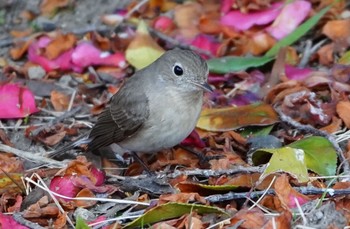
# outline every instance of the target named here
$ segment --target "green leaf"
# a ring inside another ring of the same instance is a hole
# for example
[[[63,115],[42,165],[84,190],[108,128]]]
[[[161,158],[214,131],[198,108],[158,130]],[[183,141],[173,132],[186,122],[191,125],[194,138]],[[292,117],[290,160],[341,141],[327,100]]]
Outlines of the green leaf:
[[[244,128],[240,133],[243,137],[256,136],[266,136],[270,133],[274,126],[275,125],[269,125],[267,126],[250,126],[244,127]]]
[[[129,228],[144,227],[157,222],[174,218],[181,217],[182,215],[190,213],[194,211],[198,212],[200,214],[207,214],[211,213],[222,214],[228,216],[228,214],[224,211],[219,208],[203,205],[193,204],[177,203],[171,202],[173,203],[168,203],[163,205],[157,206],[152,209],[148,211],[143,215],[127,225],[123,228]]]
[[[331,5],[324,8],[319,12],[312,17],[310,18],[302,24],[291,33],[277,43],[266,53],[264,57],[271,57],[276,55],[282,47],[284,47],[288,46],[292,44],[298,40],[308,32],[309,32],[311,28],[315,26],[322,17],[332,6],[333,5]]]
[[[347,51],[347,52],[343,54],[341,58],[339,59],[338,63],[340,64],[349,65],[350,63],[350,51]]]
[[[186,182],[184,183],[180,183],[176,185],[176,188],[180,190],[181,192],[186,193],[192,192],[197,193],[201,196],[207,196],[215,194],[226,193],[230,191],[234,191],[240,188],[239,186],[235,185],[207,185],[196,183],[192,183]]]
[[[269,62],[275,58],[273,57],[244,57],[232,56],[228,56],[226,57],[218,58],[214,58],[207,61],[209,68],[210,72],[219,74],[223,74],[229,72],[243,71],[251,67],[258,67],[263,65]]]
[[[79,229],[90,229],[90,228],[86,222],[80,217],[78,217],[76,221],[76,227],[74,228]]]
[[[254,164],[258,164],[262,162],[261,159],[267,156],[266,153],[271,153],[272,155],[270,160],[262,176],[262,177],[266,177],[270,174],[278,172],[286,172],[290,174],[294,177],[300,182],[305,182],[309,181],[307,169],[305,162],[305,155],[303,150],[299,149],[294,149],[290,147],[283,147],[276,149],[260,149],[253,154],[253,160]]]
[[[305,161],[308,169],[309,169],[320,175],[327,176],[331,176],[335,175],[336,171],[337,158],[337,154],[332,144],[326,138],[318,136],[314,136],[297,141],[288,145],[290,147],[304,150],[305,154]]]

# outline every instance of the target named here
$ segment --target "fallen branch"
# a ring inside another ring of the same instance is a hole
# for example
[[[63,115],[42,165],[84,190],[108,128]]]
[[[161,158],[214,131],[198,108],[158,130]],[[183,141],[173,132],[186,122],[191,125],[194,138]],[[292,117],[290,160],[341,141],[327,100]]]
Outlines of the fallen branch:
[[[275,190],[271,189],[267,191],[242,192],[241,193],[233,192],[229,192],[225,194],[219,194],[207,196],[206,199],[207,200],[212,203],[215,203],[237,199],[253,198],[257,198],[263,195],[276,195]],[[349,195],[350,193],[350,189],[338,189],[326,188],[304,187],[294,187],[295,190],[304,195],[321,195],[325,193],[329,194],[326,196],[332,196],[332,197],[336,196]]]
[[[11,147],[3,144],[0,144],[0,151],[1,151],[14,154],[19,157],[24,159],[30,161],[40,164],[44,164],[48,167],[65,167],[66,165],[66,163],[58,161],[45,157],[39,155],[35,153],[31,152],[24,151],[17,149]]]

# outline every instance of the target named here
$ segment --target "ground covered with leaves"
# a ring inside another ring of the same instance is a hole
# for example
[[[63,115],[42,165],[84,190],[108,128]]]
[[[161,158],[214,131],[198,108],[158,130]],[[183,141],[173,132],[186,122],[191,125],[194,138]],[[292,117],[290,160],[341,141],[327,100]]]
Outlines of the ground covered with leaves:
[[[24,1],[9,0],[0,2],[0,176],[0,228],[239,228],[343,228],[350,225],[350,146],[349,142],[350,114],[350,3],[344,0],[297,0],[287,1],[275,0],[169,1],[153,0],[131,1],[96,0],[36,0]],[[142,166],[127,153],[116,147],[101,150],[101,156],[84,151],[84,145],[54,158],[50,158],[50,152],[78,139],[89,131],[113,94],[117,92],[124,81],[136,71],[150,64],[167,50],[175,47],[191,49],[206,59],[210,70],[208,82],[215,92],[205,94],[203,109],[195,130],[179,146],[149,155],[139,154],[154,175],[145,172]]]

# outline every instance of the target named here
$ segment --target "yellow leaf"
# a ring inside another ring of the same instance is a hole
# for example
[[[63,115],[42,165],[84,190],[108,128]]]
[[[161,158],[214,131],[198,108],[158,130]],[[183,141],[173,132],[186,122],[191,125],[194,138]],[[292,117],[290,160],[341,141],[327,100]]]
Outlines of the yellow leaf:
[[[137,69],[140,69],[146,67],[157,59],[165,52],[164,49],[159,46],[156,42],[150,35],[148,31],[147,26],[144,21],[140,21],[137,29],[135,38],[131,42],[128,47],[126,51],[126,58],[129,63]]]
[[[214,131],[224,131],[233,130],[244,126],[257,125],[270,125],[279,121],[276,113],[270,105],[266,104],[255,104],[251,105],[237,107],[233,107],[213,109],[209,109],[203,110],[197,123],[197,127],[205,130]]]

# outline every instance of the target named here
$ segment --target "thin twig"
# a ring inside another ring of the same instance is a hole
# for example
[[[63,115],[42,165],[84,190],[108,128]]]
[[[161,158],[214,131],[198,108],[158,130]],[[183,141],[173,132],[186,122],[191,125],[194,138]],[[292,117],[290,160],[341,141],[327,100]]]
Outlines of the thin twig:
[[[275,193],[274,189],[271,189],[266,192],[266,191],[244,192],[239,193],[235,192],[231,192],[224,194],[219,194],[213,195],[206,197],[206,201],[207,200],[212,203],[216,203],[226,201],[230,201],[236,199],[244,199],[248,197],[251,198],[257,198],[263,195],[275,195]],[[350,189],[338,189],[326,188],[304,187],[294,187],[295,190],[304,195],[321,195],[325,193],[326,193],[330,196],[334,197],[336,196],[349,195],[350,193]]]
[[[37,223],[35,223],[25,219],[24,217],[23,219],[22,213],[21,213],[18,212],[13,214],[13,219],[18,223],[25,226],[30,228],[33,229],[44,229],[46,228],[41,226]]]
[[[265,167],[257,167],[259,166],[253,167],[247,167],[238,165],[231,169],[223,170],[198,169],[181,171],[180,170],[176,170],[173,172],[169,174],[164,174],[164,172],[160,172],[156,174],[158,178],[166,177],[171,179],[182,175],[191,176],[211,177],[213,176],[230,175],[240,173],[261,173],[264,171]],[[129,177],[107,174],[110,178],[109,177],[109,182],[114,182],[119,180],[134,179],[143,179],[148,177],[147,175],[129,176]]]
[[[54,119],[49,121],[47,124],[40,127],[34,130],[30,133],[32,137],[33,137],[37,136],[40,132],[47,128],[51,127],[56,124],[72,116],[73,116],[82,109],[82,106],[77,106],[71,110],[66,112],[62,115]]]
[[[49,167],[65,167],[66,165],[66,163],[58,161],[45,157],[44,157],[32,152],[23,151],[3,144],[0,144],[0,151],[14,154],[19,157],[24,159],[30,161],[40,164],[46,164],[48,168]]]

